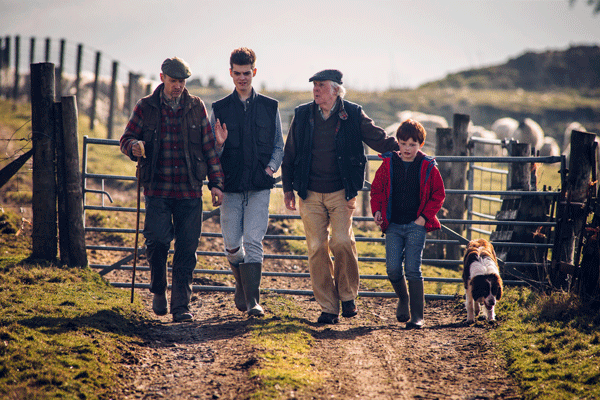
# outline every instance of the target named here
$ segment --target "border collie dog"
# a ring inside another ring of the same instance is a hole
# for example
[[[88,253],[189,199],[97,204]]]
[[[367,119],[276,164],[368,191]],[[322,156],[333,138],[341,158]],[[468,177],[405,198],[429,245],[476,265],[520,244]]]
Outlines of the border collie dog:
[[[475,318],[479,315],[481,305],[483,309],[488,321],[495,321],[495,313],[494,309],[497,301],[501,299],[503,292],[503,283],[500,276],[495,251],[492,244],[483,238],[469,241],[464,256],[464,265],[463,278],[466,294],[467,322],[474,322]]]

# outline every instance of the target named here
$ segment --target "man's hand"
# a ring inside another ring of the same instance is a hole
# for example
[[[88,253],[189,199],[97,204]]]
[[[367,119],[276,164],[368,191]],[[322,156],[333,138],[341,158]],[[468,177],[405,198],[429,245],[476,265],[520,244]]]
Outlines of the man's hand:
[[[295,200],[295,196],[293,191],[289,191],[291,192],[285,192],[284,195],[284,199],[285,205],[288,210],[292,210],[295,211],[296,209]]]
[[[223,195],[221,190],[220,189],[216,187],[212,187],[211,189],[212,203],[214,207],[220,206],[222,203],[222,199]]]
[[[272,168],[268,166],[265,168],[265,172],[271,177],[273,177],[274,173],[275,172],[271,169]]]
[[[376,211],[374,215],[374,220],[377,225],[380,226],[382,225],[383,221],[382,215],[380,211]]]
[[[219,119],[217,119],[215,124],[214,127],[216,143],[218,150],[222,148],[227,138],[228,134],[227,128],[225,123],[221,124]]]
[[[145,153],[144,142],[142,141],[138,141],[132,144],[132,155],[137,158],[141,157],[145,158]]]

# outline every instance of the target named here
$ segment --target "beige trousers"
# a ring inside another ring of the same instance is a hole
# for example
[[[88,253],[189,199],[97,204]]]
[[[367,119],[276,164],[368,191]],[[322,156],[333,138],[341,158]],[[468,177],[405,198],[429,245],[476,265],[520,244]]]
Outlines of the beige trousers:
[[[356,198],[346,201],[345,196],[345,190],[332,193],[318,193],[309,191],[306,200],[299,199],[299,210],[304,226],[308,251],[309,270],[315,298],[324,312],[339,315],[340,301],[354,300],[358,294],[359,280],[358,259],[355,240],[352,228],[352,216],[355,209]],[[329,235],[329,227],[331,227],[331,239]],[[333,253],[333,262],[329,252]]]

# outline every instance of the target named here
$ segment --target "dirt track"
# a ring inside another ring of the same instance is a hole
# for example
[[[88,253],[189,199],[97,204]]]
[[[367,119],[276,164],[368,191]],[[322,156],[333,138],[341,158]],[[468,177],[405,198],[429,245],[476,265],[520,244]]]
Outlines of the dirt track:
[[[281,399],[350,399],[520,399],[518,388],[507,374],[500,357],[494,351],[484,333],[495,327],[482,320],[473,325],[465,325],[466,313],[461,301],[428,301],[425,310],[425,328],[421,330],[407,330],[395,320],[395,299],[362,298],[358,301],[359,315],[351,319],[341,318],[339,325],[326,326],[315,323],[320,311],[313,298],[294,295],[294,300],[307,313],[299,320],[306,325],[315,342],[309,356],[315,369],[326,377],[323,385],[304,390],[280,393]],[[146,344],[133,350],[126,369],[131,386],[121,397],[129,399],[244,399],[251,395],[261,382],[249,377],[249,370],[260,361],[260,351],[249,344],[250,326],[255,321],[234,309],[232,293],[194,293],[191,306],[195,319],[193,323],[172,324],[170,315],[156,318],[151,312],[151,295],[145,290],[139,290],[150,316],[161,322],[145,335]],[[306,289],[309,283],[304,280],[278,282],[279,278],[263,278],[263,287],[280,287]],[[266,260],[265,269],[271,271],[292,268],[287,261]],[[279,319],[268,307],[269,299],[276,296],[265,293],[262,297],[267,319]],[[130,280],[130,272],[115,272],[111,279]],[[204,240],[200,248],[213,250],[221,244]],[[214,229],[207,222],[208,232]],[[276,251],[269,247],[267,254]],[[145,281],[143,273],[138,281]]]

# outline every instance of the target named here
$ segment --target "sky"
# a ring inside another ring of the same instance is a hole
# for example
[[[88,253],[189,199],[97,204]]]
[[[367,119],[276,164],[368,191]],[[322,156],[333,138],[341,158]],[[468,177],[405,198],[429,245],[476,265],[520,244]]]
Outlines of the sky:
[[[297,0],[257,0],[249,1],[221,0],[0,0],[0,37],[20,35],[21,67],[28,69],[30,36],[36,38],[36,62],[44,62],[44,38],[52,38],[51,62],[58,63],[59,39],[66,39],[65,71],[74,70],[77,43],[84,44],[84,68],[93,71],[95,51],[102,52],[102,72],[110,76],[112,61],[119,61],[119,80],[127,80],[127,70],[157,79],[162,61],[168,57],[179,56],[190,64],[193,75],[205,82],[211,77],[224,86],[233,88],[229,72],[229,55],[233,49],[244,46],[252,48],[257,54],[255,87],[273,90],[312,90],[308,78],[321,69],[336,68],[344,73],[344,84],[348,89],[374,91],[396,88],[413,88],[427,82],[443,78],[450,73],[504,63],[528,51],[564,50],[573,45],[600,45],[600,14],[595,16],[585,0],[577,0],[572,7],[568,0]]]

